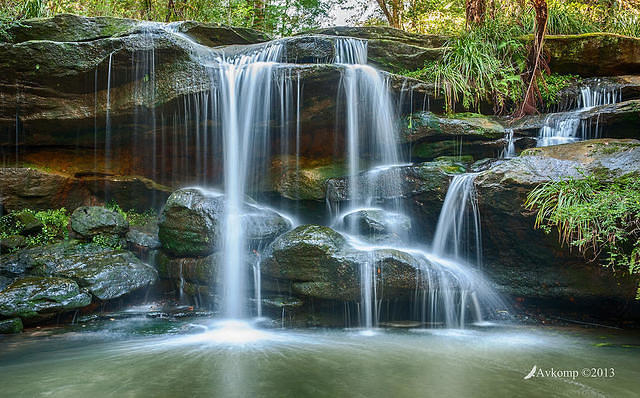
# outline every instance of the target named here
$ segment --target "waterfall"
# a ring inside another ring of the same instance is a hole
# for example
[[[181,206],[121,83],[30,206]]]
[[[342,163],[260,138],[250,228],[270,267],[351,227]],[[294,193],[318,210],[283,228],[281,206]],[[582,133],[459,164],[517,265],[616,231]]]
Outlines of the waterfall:
[[[183,96],[172,111],[157,109],[162,131],[156,132],[156,113],[148,112],[147,127],[154,131],[152,174],[163,173],[168,152],[175,154],[169,158],[171,169],[181,173],[192,172],[193,181],[171,181],[176,184],[196,184],[201,187],[222,185],[224,197],[219,243],[221,284],[218,309],[226,319],[239,319],[262,314],[260,247],[256,247],[247,239],[242,220],[246,216],[248,196],[258,193],[278,155],[283,161],[283,167],[295,167],[295,177],[299,182],[304,164],[304,122],[301,115],[303,104],[303,67],[281,63],[286,43],[282,41],[224,49],[201,46],[176,30],[174,25],[162,25],[163,31],[183,46],[208,78],[192,83],[202,90]],[[430,251],[412,247],[402,202],[403,166],[407,166],[398,144],[397,104],[391,94],[389,76],[367,65],[367,41],[359,39],[336,38],[334,42],[335,61],[340,77],[337,93],[336,129],[344,131],[344,148],[349,199],[342,212],[337,208],[331,220],[357,249],[366,252],[359,264],[360,297],[356,304],[361,326],[371,330],[379,324],[385,298],[381,283],[386,276],[377,256],[380,249],[403,251],[415,258],[416,273],[415,314],[425,322],[453,327],[463,327],[467,322],[483,320],[482,311],[492,311],[499,302],[480,274],[464,261],[468,259],[460,240],[469,238],[461,232],[468,213],[474,216],[476,264],[481,264],[479,218],[475,204],[472,175],[454,177],[436,233],[444,243]],[[373,243],[362,238],[354,223],[346,222],[346,216],[361,211],[375,211],[390,232]],[[145,78],[134,87],[135,93],[155,102],[155,76],[155,55],[149,52],[137,61],[142,65],[134,73]],[[251,283],[256,310],[249,312],[249,303]],[[174,134],[166,140],[164,125],[173,125]],[[350,321],[351,303],[345,306],[347,325]],[[147,103],[137,97],[136,104],[141,106]],[[136,120],[146,116],[136,111]],[[109,95],[111,83],[110,77],[107,86]],[[222,171],[222,180],[215,179]],[[248,277],[253,270],[253,281]]]
[[[513,129],[505,129],[505,146],[501,152],[500,158],[507,159],[512,158],[516,156],[515,144],[514,139],[514,133]]]
[[[447,192],[439,217],[434,237],[432,251],[439,256],[449,256],[459,260],[468,260],[471,256],[471,249],[468,243],[473,241],[475,250],[475,261],[477,265],[481,264],[482,257],[481,248],[481,237],[480,218],[474,184],[476,174],[472,173],[454,175]]]
[[[245,302],[243,269],[246,262],[245,253],[248,249],[242,225],[242,209],[245,198],[245,192],[255,146],[268,134],[266,121],[270,120],[272,80],[273,70],[282,53],[282,45],[273,43],[251,54],[244,54],[231,58],[223,57],[217,70],[220,87],[218,91],[223,135],[225,201],[223,243],[223,261],[224,289],[222,304],[225,314],[229,318],[241,318],[245,316]]]
[[[549,114],[545,119],[543,127],[540,130],[538,137],[538,147],[569,143],[588,139],[599,138],[600,134],[598,126],[592,127],[589,119],[583,119],[582,116],[585,112],[595,107],[605,105],[614,104],[621,100],[621,92],[619,88],[615,86],[605,84],[598,80],[595,83],[581,87],[579,96],[577,98],[578,109],[567,112]]]

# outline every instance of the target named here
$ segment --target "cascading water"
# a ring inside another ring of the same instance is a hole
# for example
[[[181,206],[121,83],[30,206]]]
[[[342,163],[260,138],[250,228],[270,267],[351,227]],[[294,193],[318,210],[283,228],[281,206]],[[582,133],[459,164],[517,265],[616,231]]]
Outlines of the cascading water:
[[[476,264],[480,265],[482,259],[480,217],[478,209],[474,182],[476,175],[472,173],[455,175],[451,182],[440,213],[433,242],[433,253],[439,256],[447,256],[459,260],[470,260],[472,250],[468,246],[469,242],[473,242],[476,254],[475,259]]]
[[[597,125],[593,128],[589,118],[582,119],[582,114],[594,107],[613,104],[621,100],[621,92],[618,87],[604,84],[598,80],[594,84],[583,86],[580,90],[580,94],[577,99],[578,110],[566,112],[549,114],[545,119],[544,124],[539,133],[538,142],[538,147],[569,143],[582,140],[598,138],[600,134],[600,130]]]
[[[481,263],[480,221],[473,187],[474,173],[454,177],[442,210],[436,233],[433,253],[406,247],[406,236],[398,240],[402,233],[399,220],[404,217],[400,203],[402,177],[398,170],[401,165],[396,135],[397,131],[388,85],[383,75],[373,68],[360,64],[366,60],[366,42],[344,39],[338,42],[338,60],[354,63],[345,65],[342,80],[346,122],[349,205],[341,214],[338,207],[331,210],[338,215],[334,223],[342,227],[351,238],[354,246],[370,254],[360,265],[361,300],[358,309],[361,325],[368,329],[377,326],[384,292],[379,290],[378,283],[385,273],[376,265],[375,250],[382,248],[399,248],[412,254],[421,265],[417,275],[421,287],[416,290],[415,313],[420,320],[436,325],[441,323],[448,327],[462,327],[472,317],[478,322],[483,319],[481,307],[494,308],[503,306],[481,275],[462,262],[468,257],[462,253],[463,243],[472,238],[476,254],[476,265]],[[361,239],[353,215],[362,212],[385,213],[384,222],[392,232],[387,238],[383,237],[374,244],[368,244]],[[473,234],[467,228],[467,219],[471,215]],[[362,154],[372,154],[366,163],[361,158]],[[391,196],[394,200],[383,200]],[[466,317],[469,310],[472,316]]]
[[[156,146],[161,159],[169,147],[178,154],[170,157],[172,171],[192,170],[193,180],[180,182],[205,186],[223,184],[224,206],[220,243],[222,259],[222,292],[219,307],[226,318],[237,319],[249,316],[248,271],[253,269],[253,285],[257,316],[261,315],[261,288],[260,249],[248,241],[243,225],[247,215],[247,196],[258,192],[274,159],[295,155],[296,180],[300,182],[302,133],[301,112],[303,104],[302,66],[280,63],[284,53],[284,42],[278,41],[257,45],[227,49],[214,49],[199,45],[170,25],[162,25],[161,30],[186,49],[208,77],[204,82],[191,82],[203,88],[183,97],[181,106],[172,113],[159,112],[162,128],[158,140],[154,136],[153,173],[163,173],[166,162],[155,163]],[[497,300],[482,277],[453,253],[428,252],[407,246],[409,236],[400,197],[402,177],[398,170],[403,166],[396,135],[398,131],[388,76],[367,65],[367,42],[359,39],[338,38],[334,41],[336,62],[341,74],[338,90],[338,129],[344,129],[350,200],[341,215],[337,206],[333,224],[339,224],[354,246],[370,254],[361,258],[360,271],[361,298],[358,307],[361,327],[372,328],[378,324],[384,295],[379,282],[385,277],[376,257],[376,249],[399,249],[411,254],[418,261],[415,312],[421,321],[461,328],[468,320],[482,320],[482,310],[489,311],[498,307]],[[374,242],[361,239],[354,225],[350,225],[345,216],[363,210],[381,212],[391,233]],[[153,74],[156,60],[152,53],[140,59],[146,69],[135,73],[148,75],[149,84],[136,89],[140,94],[156,86]],[[165,137],[164,126],[173,124],[173,131],[183,131],[169,139]],[[156,114],[145,122],[155,132]],[[443,239],[462,239],[456,233]],[[221,181],[214,180],[221,170],[224,177]],[[454,211],[466,212],[466,203]],[[274,133],[280,145],[272,146]],[[451,193],[453,202],[457,196],[455,188]],[[190,156],[190,147],[196,148],[194,155]],[[474,248],[481,249],[478,239]],[[112,85],[109,78],[107,94]],[[257,256],[249,256],[252,250]]]

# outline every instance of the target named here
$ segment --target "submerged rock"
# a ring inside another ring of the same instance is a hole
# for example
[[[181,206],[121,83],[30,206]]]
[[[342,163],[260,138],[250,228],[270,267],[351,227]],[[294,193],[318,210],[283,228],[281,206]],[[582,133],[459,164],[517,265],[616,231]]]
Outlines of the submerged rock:
[[[176,256],[202,256],[210,254],[217,250],[221,239],[225,196],[219,193],[209,192],[198,189],[192,188],[178,190],[171,195],[167,201],[159,219],[159,238],[164,249]],[[273,210],[246,203],[243,206],[242,225],[249,243],[253,245],[265,245],[290,228],[291,223]]]
[[[84,307],[91,303],[91,297],[88,293],[81,291],[77,283],[70,279],[57,277],[28,277],[17,280],[0,292],[0,315],[7,317],[17,316],[28,319]]]
[[[27,249],[17,253],[0,257],[3,264],[3,273],[15,276],[28,275],[33,275],[70,278],[101,300],[108,300],[120,297],[152,284],[157,280],[157,273],[154,268],[142,262],[130,252],[118,249],[104,247],[93,244],[83,244],[73,241]]]
[[[129,224],[120,213],[98,206],[84,206],[76,209],[72,214],[70,220],[71,229],[78,235],[85,239],[90,239],[95,236],[102,235],[121,237],[125,235],[129,228]]]

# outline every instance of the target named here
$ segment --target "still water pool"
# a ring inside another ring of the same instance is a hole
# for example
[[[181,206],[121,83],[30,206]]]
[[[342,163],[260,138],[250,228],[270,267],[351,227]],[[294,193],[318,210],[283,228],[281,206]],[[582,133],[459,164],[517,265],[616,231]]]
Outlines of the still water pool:
[[[606,329],[570,329],[512,326],[485,326],[462,330],[388,329],[365,333],[355,330],[304,330],[253,329],[243,324],[211,324],[203,320],[196,323],[134,318],[84,326],[37,330],[17,336],[0,337],[0,397],[354,397],[522,397],[590,396],[637,397],[640,392],[640,332],[630,333]],[[609,377],[585,377],[584,369],[604,375],[599,369],[606,369]],[[532,378],[524,379],[535,365],[536,369]],[[578,371],[576,378],[565,371]]]

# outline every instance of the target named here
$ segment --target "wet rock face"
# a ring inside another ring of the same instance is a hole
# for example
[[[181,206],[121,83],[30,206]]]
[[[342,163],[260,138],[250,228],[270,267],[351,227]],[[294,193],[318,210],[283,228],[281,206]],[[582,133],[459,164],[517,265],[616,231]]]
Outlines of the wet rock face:
[[[159,236],[163,249],[178,257],[203,256],[210,254],[217,250],[222,232],[222,224],[224,216],[225,198],[222,194],[194,189],[182,189],[173,193],[167,201],[159,219]],[[243,211],[242,223],[249,245],[264,246],[291,227],[291,223],[274,211],[256,205],[245,203]]]
[[[302,225],[276,239],[263,256],[261,267],[262,273],[268,277],[291,282],[292,289],[297,295],[329,300],[358,300],[360,296],[360,267],[369,261],[377,269],[376,282],[384,289],[386,297],[397,297],[409,295],[420,283],[416,275],[421,266],[421,261],[408,253],[392,249],[360,250],[350,245],[342,235],[328,227],[313,225]]]
[[[394,183],[385,188],[384,184],[374,184],[373,189],[376,205],[385,203],[398,202],[410,217],[412,221],[412,231],[416,234],[415,237],[428,241],[431,237],[431,233],[435,230],[441,206],[445,198],[452,175],[465,172],[466,168],[466,163],[444,158],[437,161],[420,163],[413,165],[393,167],[380,171],[375,179],[369,181],[389,181]],[[368,182],[367,176],[358,179],[360,185],[354,190],[349,186],[353,183],[349,177],[334,178],[327,180],[327,200],[333,204],[339,204],[341,208],[353,200],[352,191],[360,194],[371,191]],[[357,197],[355,200],[363,200],[365,197]]]
[[[102,235],[106,235],[120,237],[124,236],[127,232],[129,228],[129,224],[122,215],[117,212],[109,210],[103,207],[95,206],[85,206],[77,208],[72,214],[70,220],[72,230],[78,235],[84,239],[90,239],[95,236]]]
[[[411,219],[407,216],[403,214],[390,212],[382,209],[365,209],[361,210],[357,210],[347,214],[343,218],[343,225],[348,231],[353,231],[371,241],[390,241],[397,240],[402,236],[407,236],[411,228]]]
[[[579,254],[560,247],[556,233],[548,234],[534,228],[535,213],[525,209],[523,205],[529,192],[542,183],[569,178],[582,178],[586,175],[594,174],[601,178],[613,177],[631,173],[640,173],[640,142],[633,140],[617,140],[601,139],[525,150],[518,158],[498,162],[475,179],[482,223],[484,252],[487,258],[486,272],[504,292],[518,296],[550,299],[589,298],[625,300],[633,296],[634,286],[613,277],[610,271],[602,268],[599,264],[587,264]]]
[[[27,249],[15,254],[4,255],[0,258],[3,265],[0,269],[0,273],[12,279],[26,275],[35,275],[56,278],[66,278],[71,280],[100,300],[108,300],[120,297],[152,284],[157,280],[157,273],[154,268],[142,262],[130,252],[99,246],[95,244],[83,244],[73,241]],[[49,279],[42,280],[43,287]]]
[[[0,315],[6,317],[18,317],[29,319],[87,306],[91,303],[91,297],[88,293],[81,291],[77,283],[70,279],[55,277],[26,277],[15,281],[0,293]]]

